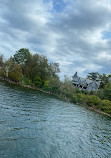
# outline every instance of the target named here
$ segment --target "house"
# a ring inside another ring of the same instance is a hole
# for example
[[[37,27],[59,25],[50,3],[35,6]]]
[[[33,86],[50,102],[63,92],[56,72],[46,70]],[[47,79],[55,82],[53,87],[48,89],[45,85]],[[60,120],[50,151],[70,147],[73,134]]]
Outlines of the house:
[[[88,79],[83,78],[78,76],[77,73],[77,71],[72,78],[73,78],[73,84],[75,87],[81,89],[79,90],[93,91],[97,91],[100,85],[100,81],[95,81]]]

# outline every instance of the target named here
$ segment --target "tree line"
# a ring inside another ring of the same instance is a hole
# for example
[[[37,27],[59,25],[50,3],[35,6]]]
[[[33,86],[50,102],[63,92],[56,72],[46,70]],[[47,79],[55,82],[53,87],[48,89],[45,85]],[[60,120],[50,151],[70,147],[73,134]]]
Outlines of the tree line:
[[[90,80],[100,81],[100,87],[98,91],[97,92],[91,91],[93,92],[89,92],[75,88],[72,83],[72,80],[70,79],[66,76],[64,77],[64,81],[60,81],[58,74],[60,71],[59,64],[57,63],[49,63],[47,58],[46,57],[36,53],[35,55],[31,54],[29,50],[25,48],[23,48],[16,51],[16,52],[13,56],[6,60],[5,61],[3,55],[0,55],[0,77],[9,80],[13,81],[22,85],[32,86],[30,87],[38,88],[55,95],[59,98],[67,100],[77,104],[81,104],[98,109],[102,111],[111,115],[111,74],[108,75],[104,74],[100,74],[97,72],[88,73],[87,78],[92,79]]]

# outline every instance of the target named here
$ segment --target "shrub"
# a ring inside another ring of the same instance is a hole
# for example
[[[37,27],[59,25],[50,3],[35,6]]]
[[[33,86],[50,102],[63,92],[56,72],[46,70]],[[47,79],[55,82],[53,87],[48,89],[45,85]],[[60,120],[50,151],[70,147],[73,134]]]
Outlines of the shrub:
[[[99,107],[101,102],[100,98],[96,96],[92,95],[87,95],[85,99],[85,103],[89,106],[93,107],[94,106]]]
[[[81,93],[77,93],[73,95],[72,100],[74,103],[81,103],[79,104],[84,103],[85,97],[85,95]]]
[[[32,83],[30,79],[29,78],[23,77],[22,84],[25,85],[32,85]]]
[[[108,113],[111,114],[111,102],[108,100],[102,100],[101,104],[101,108],[103,111]]]
[[[42,87],[44,85],[44,81],[38,76],[36,76],[35,78],[34,76],[33,82],[35,86]]]

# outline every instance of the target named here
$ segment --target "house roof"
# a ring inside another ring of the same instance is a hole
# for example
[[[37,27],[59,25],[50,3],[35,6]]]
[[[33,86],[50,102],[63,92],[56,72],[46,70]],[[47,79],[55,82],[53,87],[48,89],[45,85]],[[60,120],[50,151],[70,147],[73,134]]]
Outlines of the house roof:
[[[76,72],[73,77],[73,83],[78,84],[76,83],[80,84],[85,85],[92,83],[96,83],[98,87],[100,86],[100,82],[95,81],[88,79],[87,79],[80,77],[77,76],[77,72]]]
[[[86,79],[87,84],[89,84],[93,82],[95,82],[89,79]]]
[[[77,78],[78,76],[77,77],[77,72],[76,72],[73,77],[73,78]]]

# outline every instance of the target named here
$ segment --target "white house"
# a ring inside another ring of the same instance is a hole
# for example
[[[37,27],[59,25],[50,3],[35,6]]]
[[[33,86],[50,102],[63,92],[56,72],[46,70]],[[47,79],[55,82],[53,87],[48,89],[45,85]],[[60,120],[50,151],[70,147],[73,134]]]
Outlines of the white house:
[[[81,89],[82,90],[93,91],[97,91],[100,85],[100,81],[95,81],[88,79],[83,78],[78,76],[77,73],[77,71],[72,78],[73,78],[73,85],[77,88]]]

